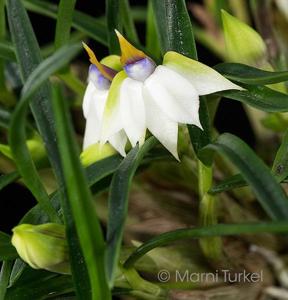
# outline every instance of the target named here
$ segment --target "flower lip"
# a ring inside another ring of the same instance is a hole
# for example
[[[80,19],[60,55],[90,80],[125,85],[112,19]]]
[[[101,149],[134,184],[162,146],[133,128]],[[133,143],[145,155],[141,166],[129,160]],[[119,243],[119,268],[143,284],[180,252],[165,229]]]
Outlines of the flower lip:
[[[102,74],[97,67],[93,64],[91,64],[89,68],[89,72],[88,81],[91,81],[95,86],[97,88],[100,90],[108,90],[111,84],[111,81],[102,75]]]
[[[97,67],[97,68],[102,75],[107,79],[111,81],[117,73],[118,72],[109,67],[105,65],[100,63],[96,57],[96,56],[92,50],[88,45],[83,42],[82,41],[83,46],[87,53],[89,57],[90,62]]]
[[[150,58],[146,57],[133,63],[128,64],[124,66],[124,69],[126,73],[130,78],[140,81],[145,81],[154,71],[156,67],[156,64]]]

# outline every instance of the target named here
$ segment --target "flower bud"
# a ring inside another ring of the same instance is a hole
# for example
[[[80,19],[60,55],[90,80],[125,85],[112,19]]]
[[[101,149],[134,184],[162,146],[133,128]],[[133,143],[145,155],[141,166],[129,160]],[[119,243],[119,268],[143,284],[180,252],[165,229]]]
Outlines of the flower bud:
[[[68,247],[65,235],[65,229],[64,225],[53,223],[48,223],[39,225],[22,224],[13,228],[12,243],[16,249],[20,257],[30,266],[35,269],[44,269],[53,272],[64,274],[70,274],[70,269]]]
[[[222,10],[222,18],[226,49],[229,60],[236,62],[249,64],[254,65],[261,65],[265,59],[266,51],[266,46],[261,36],[252,28],[226,12],[227,11]]]

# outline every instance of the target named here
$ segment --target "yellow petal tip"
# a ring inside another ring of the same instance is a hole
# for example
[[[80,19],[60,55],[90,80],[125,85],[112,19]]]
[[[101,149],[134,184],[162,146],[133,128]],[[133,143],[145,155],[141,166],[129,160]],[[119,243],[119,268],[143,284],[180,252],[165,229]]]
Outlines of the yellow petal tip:
[[[141,51],[136,48],[124,38],[124,37],[119,31],[115,29],[115,32],[119,41],[121,52],[121,61],[122,65],[126,65],[147,57],[144,52]]]

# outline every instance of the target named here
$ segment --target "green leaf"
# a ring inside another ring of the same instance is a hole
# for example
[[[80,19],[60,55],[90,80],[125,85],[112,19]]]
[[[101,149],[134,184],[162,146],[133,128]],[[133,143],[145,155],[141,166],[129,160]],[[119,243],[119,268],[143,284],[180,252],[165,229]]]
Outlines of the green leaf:
[[[283,137],[281,145],[278,150],[275,159],[273,163],[272,171],[274,174],[274,176],[278,182],[280,182],[287,178],[288,174],[288,130],[287,130]]]
[[[114,174],[110,188],[108,210],[109,210],[107,230],[107,258],[106,262],[110,286],[113,286],[113,283],[118,262],[126,217],[128,208],[128,197],[133,177],[145,154],[155,145],[157,141],[154,137],[150,137],[139,150],[139,146],[134,147],[128,154],[126,158],[122,162]]]
[[[0,127],[5,128],[3,129],[8,129],[9,127],[10,120],[11,116],[11,113],[8,111],[2,108],[0,108]]]
[[[74,10],[72,25],[74,28],[86,34],[100,43],[107,46],[108,45],[107,38],[107,34],[105,24],[99,20],[88,15],[84,13]],[[48,3],[47,1],[35,0],[24,0],[23,3],[25,7],[29,10],[55,19],[57,18],[58,6],[53,4]]]
[[[224,76],[229,79],[238,82],[247,84],[258,85],[264,85],[277,83],[285,81],[288,81],[288,72],[286,71],[280,72],[276,72],[266,71],[249,66],[244,64],[234,63],[223,63],[215,66],[214,68]]]
[[[117,37],[115,33],[115,29],[120,30],[118,31],[122,32],[121,14],[120,5],[120,1],[116,0],[106,0],[106,12],[107,32],[108,40],[109,52],[115,54],[119,53],[119,43]]]
[[[27,107],[32,96],[34,96],[38,89],[49,77],[49,76],[68,63],[78,52],[80,48],[80,45],[76,45],[66,46],[60,49],[52,56],[48,58],[40,64],[28,78],[23,87],[22,93],[22,97],[12,116],[11,125],[9,135],[9,140],[14,159],[16,163],[19,172],[22,176],[24,181],[42,207],[50,217],[51,221],[59,222],[59,218],[53,207],[37,173],[37,171],[30,154],[26,145],[26,135],[25,128]],[[22,125],[19,128],[19,123]],[[55,138],[54,143],[57,142]]]
[[[183,0],[164,0],[160,1],[156,0],[152,0],[153,7],[161,46],[162,54],[166,53],[168,51],[175,51],[179,53],[189,57],[193,59],[197,59],[197,55],[195,42],[192,27],[186,6],[185,1]]]
[[[226,156],[239,170],[243,177],[253,190],[259,203],[270,218],[274,220],[284,220],[288,218],[288,200],[286,195],[281,186],[271,174],[270,170],[268,168],[246,143],[237,137],[231,134],[226,133],[219,136],[213,144],[210,144],[201,150],[202,161],[206,161],[209,165],[211,162],[213,152],[216,151]]]
[[[6,174],[4,174],[0,175],[0,191],[5,187],[11,183],[15,181],[20,178],[20,176],[18,172],[16,171]]]
[[[118,1],[120,2],[120,6],[122,19],[123,25],[127,39],[134,43],[139,43],[139,39],[137,33],[133,18],[131,11],[131,6],[130,8],[129,0],[121,0],[123,1]]]
[[[55,49],[57,49],[64,45],[68,43],[70,39],[70,33],[73,15],[76,0],[61,0],[58,7],[58,11],[56,27],[55,42]]]
[[[271,89],[264,86],[255,86],[249,85],[251,86],[245,86],[247,90],[238,91],[234,90],[223,91],[215,93],[218,95],[229,99],[236,100],[254,107],[260,110],[268,112],[288,112],[288,95]]]
[[[29,76],[42,60],[39,47],[28,16],[20,0],[7,0],[7,12],[10,31],[15,48],[16,51],[17,61],[19,65],[23,82],[25,82]],[[31,104],[31,108],[39,130],[45,144],[50,161],[56,173],[57,177],[61,178],[61,173],[59,159],[52,114],[50,99],[51,91],[48,82],[37,92]]]
[[[242,175],[240,174],[236,174],[220,182],[219,184],[215,185],[211,188],[210,188],[208,192],[211,194],[215,194],[231,190],[233,189],[242,187],[247,186],[247,182],[244,180]]]
[[[72,283],[71,276],[56,276],[52,273],[47,272],[46,276],[38,276],[41,278],[36,278],[33,280],[28,281],[23,284],[14,286],[8,289],[6,295],[5,300],[21,300],[42,299],[47,299],[47,295],[59,296],[68,292],[72,292],[74,288]],[[36,274],[35,270],[33,270]]]
[[[64,176],[66,189],[70,206],[82,251],[86,264],[89,276],[91,287],[93,300],[104,299],[111,300],[111,295],[107,283],[105,273],[105,264],[104,260],[105,254],[105,246],[100,224],[96,212],[82,166],[79,159],[79,151],[77,147],[75,138],[73,135],[72,127],[67,108],[67,103],[63,101],[59,87],[54,88],[53,107],[55,116],[56,130]]]
[[[9,280],[13,264],[13,261],[4,261],[2,264],[0,276],[0,300],[5,300],[6,293],[8,284],[9,284]]]
[[[154,14],[152,3],[152,0],[149,0],[148,3],[147,13],[146,28],[146,48],[148,53],[152,53],[155,57],[159,58],[160,56],[160,46],[159,41],[157,37],[156,20]]]
[[[0,57],[5,59],[7,60],[14,61],[16,60],[15,51],[14,47],[9,43],[7,42],[0,41]]]
[[[18,255],[15,248],[14,247],[11,243],[11,237],[8,235],[2,232],[0,232],[0,259],[1,261],[5,260],[14,259],[18,257]]]
[[[126,261],[124,265],[125,268],[129,268],[133,266],[135,262],[148,252],[157,247],[160,247],[179,240],[188,239],[192,239],[204,237],[225,236],[245,234],[272,233],[288,233],[288,222],[272,222],[270,223],[261,223],[239,224],[221,224],[210,226],[198,228],[186,229],[180,229],[173,231],[161,234],[154,238],[144,243],[133,252]]]

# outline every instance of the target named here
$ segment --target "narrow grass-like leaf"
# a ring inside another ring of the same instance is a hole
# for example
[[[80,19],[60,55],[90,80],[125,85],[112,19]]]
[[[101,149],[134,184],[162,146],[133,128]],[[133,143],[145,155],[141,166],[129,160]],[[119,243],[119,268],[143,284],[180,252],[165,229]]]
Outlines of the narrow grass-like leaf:
[[[73,15],[76,0],[61,0],[58,7],[58,13],[56,26],[55,43],[55,49],[57,49],[64,45],[68,43],[70,38],[70,33]]]
[[[8,60],[15,61],[16,59],[15,52],[13,47],[10,43],[6,42],[0,41],[0,57]]]
[[[107,46],[108,45],[107,38],[107,34],[105,24],[101,21],[86,14],[78,11],[74,10],[72,25],[74,28],[86,34],[100,43]],[[57,18],[58,6],[47,2],[48,1],[34,0],[24,0],[23,3],[27,9],[32,11],[55,19]]]
[[[11,237],[8,235],[2,232],[0,232],[0,259],[1,261],[5,260],[14,259],[18,257],[18,255],[15,248],[14,247],[11,243]]]
[[[100,225],[85,176],[84,172],[79,160],[79,153],[73,133],[66,104],[61,98],[61,93],[59,89],[55,87],[53,101],[59,148],[65,181],[65,184],[72,213],[79,239],[81,247],[89,275],[92,293],[91,300],[107,299],[111,299],[110,291],[107,284],[104,258],[105,256],[105,246],[103,236]]]
[[[156,21],[155,19],[154,12],[152,4],[152,0],[149,0],[148,3],[147,11],[146,30],[146,46],[147,52],[152,53],[155,57],[159,58],[160,56],[160,46],[159,41],[157,37]]]
[[[203,237],[226,236],[233,235],[248,234],[271,233],[288,233],[288,222],[272,222],[270,223],[230,224],[221,224],[210,226],[198,228],[186,229],[180,229],[162,234],[144,243],[133,252],[125,262],[124,267],[128,268],[133,266],[135,262],[148,252],[157,247],[160,247],[179,240],[188,239],[195,239]]]
[[[11,183],[15,181],[20,178],[20,176],[18,172],[16,171],[6,174],[4,174],[0,175],[0,191],[5,187]]]
[[[107,259],[106,261],[110,286],[113,286],[113,284],[115,273],[117,267],[122,240],[124,228],[128,207],[128,197],[133,177],[140,163],[144,156],[157,142],[154,137],[150,137],[139,150],[139,146],[134,147],[128,154],[127,156],[119,166],[113,177],[110,189],[108,211],[109,209],[107,235]]]
[[[284,81],[288,81],[288,71],[276,72],[266,71],[252,67],[247,65],[236,63],[223,63],[215,66],[214,68],[223,75],[229,79],[235,81],[242,83],[249,84],[260,85],[264,85],[282,82]]]
[[[287,220],[288,216],[288,200],[281,186],[272,175],[268,168],[246,143],[234,135],[226,133],[219,136],[213,144],[210,144],[201,150],[201,155],[203,155],[203,160],[211,164],[212,154],[215,151],[219,152],[227,157],[239,170],[243,177],[253,190],[259,203],[270,218],[274,220]]]
[[[0,300],[4,300],[6,299],[5,297],[7,289],[9,282],[9,280],[13,264],[13,261],[4,261],[2,264],[0,276]]]
[[[189,57],[193,59],[197,59],[197,55],[194,37],[191,24],[186,5],[184,0],[164,0],[160,1],[156,0],[152,0],[154,11],[158,32],[160,38],[160,42],[163,54],[170,50],[175,51]]]
[[[7,12],[11,36],[16,52],[17,61],[19,65],[22,79],[24,83],[29,76],[42,60],[39,47],[29,19],[21,0],[7,0]],[[56,173],[57,177],[61,178],[61,173],[57,146],[56,141],[50,100],[51,92],[48,82],[37,92],[31,104],[31,108],[39,130],[45,144],[50,161]]]
[[[233,189],[242,187],[247,186],[247,182],[244,180],[242,175],[240,174],[236,174],[224,180],[218,184],[214,185],[209,191],[210,194],[215,194],[231,190]]]
[[[48,58],[40,64],[28,78],[22,90],[22,99],[16,108],[12,116],[11,125],[9,135],[9,140],[14,159],[18,169],[23,178],[24,181],[42,207],[54,222],[59,222],[59,218],[57,213],[54,209],[49,200],[49,198],[41,182],[36,169],[26,145],[26,134],[25,130],[26,118],[26,114],[29,102],[32,96],[36,93],[38,88],[49,78],[49,76],[59,69],[67,64],[78,52],[81,46],[77,44],[78,45],[67,46],[60,49],[52,56]]]
[[[32,280],[25,282],[25,284],[17,285],[8,289],[6,295],[5,300],[20,300],[43,299],[48,299],[47,296],[48,295],[56,297],[58,296],[58,299],[62,299],[60,295],[65,294],[68,292],[73,292],[74,288],[72,283],[71,276],[59,276],[51,275],[46,278],[39,277],[41,278]]]
[[[131,12],[131,8],[129,2],[129,0],[121,0],[123,1],[119,1],[120,5],[122,19],[123,25],[125,32],[125,34],[128,39],[129,40],[134,43],[139,43],[139,40],[134,22]]]
[[[120,30],[118,31],[122,32],[121,15],[120,5],[120,1],[116,0],[106,0],[106,14],[107,30],[108,42],[109,52],[115,54],[119,53],[119,43],[117,37],[115,33],[115,29]]]
[[[238,91],[234,90],[224,91],[219,92],[216,94],[229,99],[236,100],[254,107],[260,110],[268,112],[288,112],[288,95],[271,89],[267,87],[263,86],[255,86],[249,85],[251,86],[245,86],[248,90]]]
[[[0,127],[7,129],[9,128],[10,119],[11,117],[11,113],[8,111],[2,108],[0,108]]]
[[[273,163],[272,171],[274,174],[274,176],[278,182],[280,182],[286,178],[287,178],[288,174],[288,130],[287,130],[284,135],[282,139],[282,142],[277,152],[275,159]]]

